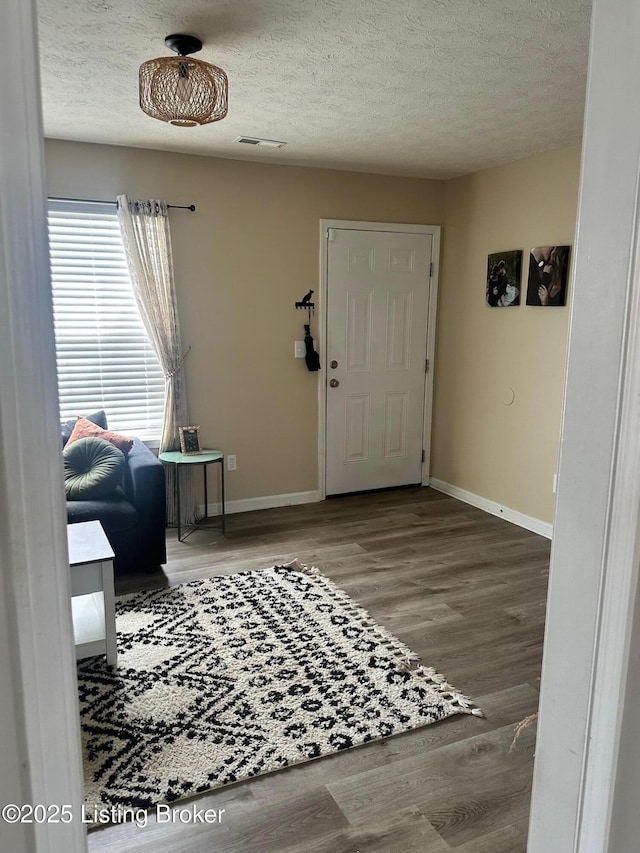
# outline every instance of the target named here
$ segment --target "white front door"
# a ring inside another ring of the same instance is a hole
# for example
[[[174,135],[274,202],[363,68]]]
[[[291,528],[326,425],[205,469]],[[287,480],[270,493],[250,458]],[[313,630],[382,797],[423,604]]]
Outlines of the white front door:
[[[420,483],[422,478],[423,430],[427,336],[432,236],[422,234],[330,228],[328,244],[327,269],[326,428],[326,493],[330,495]]]

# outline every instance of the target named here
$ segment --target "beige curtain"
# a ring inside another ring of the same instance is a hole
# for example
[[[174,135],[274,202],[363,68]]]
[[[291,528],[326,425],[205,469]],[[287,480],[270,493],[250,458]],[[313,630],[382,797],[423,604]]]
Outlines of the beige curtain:
[[[165,375],[166,391],[163,427],[160,446],[161,452],[180,449],[178,427],[188,425],[186,393],[183,370],[184,358],[182,348],[176,300],[168,211],[166,202],[158,200],[131,200],[124,194],[117,197],[118,216],[136,300],[148,335]],[[190,476],[181,481],[181,502],[186,522],[195,518],[195,504]],[[167,522],[171,525],[177,522],[174,494],[176,485],[173,479],[174,466],[167,466]]]

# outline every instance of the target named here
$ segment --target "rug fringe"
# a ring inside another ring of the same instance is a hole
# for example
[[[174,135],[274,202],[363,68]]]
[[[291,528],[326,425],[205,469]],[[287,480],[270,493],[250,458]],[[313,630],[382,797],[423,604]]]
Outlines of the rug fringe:
[[[461,693],[451,686],[446,680],[445,676],[437,672],[433,667],[419,666],[412,672],[427,681],[441,696],[459,709],[460,713],[468,714],[484,718],[482,710],[467,696]]]
[[[319,568],[314,566],[308,566],[299,561],[297,557],[288,563],[277,566],[279,568],[284,568],[294,570],[310,576],[318,576],[322,574]]]

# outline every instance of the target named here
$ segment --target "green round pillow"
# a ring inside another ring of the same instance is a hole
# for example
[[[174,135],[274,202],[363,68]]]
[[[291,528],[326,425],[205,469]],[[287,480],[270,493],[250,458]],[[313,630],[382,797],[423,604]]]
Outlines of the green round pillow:
[[[109,441],[95,437],[85,437],[68,444],[63,451],[66,496],[68,500],[95,500],[112,492],[122,481],[125,465],[125,455]]]

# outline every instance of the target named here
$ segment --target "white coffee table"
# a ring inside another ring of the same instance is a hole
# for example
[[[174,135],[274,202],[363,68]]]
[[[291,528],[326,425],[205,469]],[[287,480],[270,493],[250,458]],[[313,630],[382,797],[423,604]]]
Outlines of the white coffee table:
[[[106,653],[108,664],[117,666],[117,655],[113,563],[114,553],[99,521],[90,521],[67,525],[68,546],[70,567],[73,622],[77,659]]]

